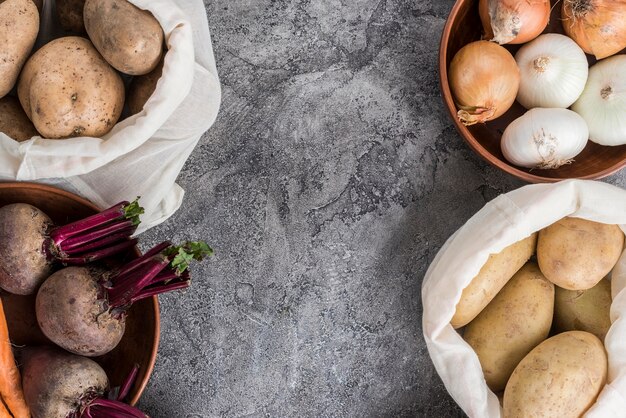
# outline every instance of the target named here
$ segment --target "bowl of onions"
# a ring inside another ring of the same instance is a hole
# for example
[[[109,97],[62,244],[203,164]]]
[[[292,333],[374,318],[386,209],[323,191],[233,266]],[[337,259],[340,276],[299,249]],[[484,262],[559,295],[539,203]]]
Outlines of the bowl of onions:
[[[442,96],[457,129],[472,149],[490,163],[508,173],[528,182],[553,182],[569,178],[598,179],[609,175],[626,166],[626,76],[626,0],[457,0],[449,16],[442,35],[439,60]]]

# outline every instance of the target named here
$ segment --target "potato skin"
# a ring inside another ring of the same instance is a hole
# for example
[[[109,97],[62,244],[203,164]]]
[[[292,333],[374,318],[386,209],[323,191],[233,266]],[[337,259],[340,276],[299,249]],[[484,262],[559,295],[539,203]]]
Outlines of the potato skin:
[[[28,58],[38,35],[40,22],[38,9],[32,0],[6,0],[0,3],[0,45],[3,45],[0,49],[0,97],[4,97],[15,85],[24,64]]]
[[[504,392],[503,411],[503,418],[554,417],[579,417],[592,406],[606,381],[608,369],[607,356],[601,341],[592,334],[581,331],[570,331],[547,339],[530,352],[518,365],[511,376]]]
[[[516,366],[533,348],[548,337],[552,323],[554,304],[554,285],[545,278],[535,263],[529,262],[521,268],[479,315],[465,327],[464,338],[476,353],[480,361],[487,384],[493,392],[502,391]]]
[[[125,92],[122,78],[104,60],[89,40],[79,37],[64,37],[52,41],[41,48],[26,63],[18,85],[18,95],[23,108],[37,129],[45,138],[58,139],[79,136],[90,136],[99,137],[109,132],[119,119],[123,108]]]
[[[624,234],[618,226],[599,223],[578,218],[568,218],[562,219],[539,232],[537,247],[537,258],[540,269],[548,279],[561,288],[572,290],[585,290],[594,286],[612,270],[621,255],[624,244]]]
[[[84,33],[85,29],[83,17],[83,12],[85,0],[56,0],[56,9],[60,25],[64,30],[80,34]]]
[[[469,323],[483,310],[509,280],[530,258],[534,254],[537,240],[536,233],[503,249],[500,253],[490,255],[487,261],[478,274],[463,291],[461,298],[457,304],[455,313],[450,324],[455,328],[459,328]]]
[[[119,320],[113,317],[109,311],[106,301],[100,298],[104,291],[97,279],[98,273],[84,267],[67,267],[52,274],[39,289],[36,300],[36,313],[38,323],[43,333],[54,343],[72,353],[88,357],[94,357],[108,353],[118,345],[125,331],[125,322],[123,318]]]
[[[84,11],[84,20],[86,31],[98,50],[109,63],[120,72],[131,75],[140,75],[147,74],[155,68],[161,59],[164,39],[163,30],[156,18],[148,11],[142,10],[125,0],[86,0]]]
[[[19,203],[3,206],[0,210],[0,287],[11,293],[19,295],[26,295],[33,294],[50,273],[52,267],[43,251],[44,238],[52,224],[51,219],[42,211],[31,205]]]
[[[127,95],[127,104],[132,115],[136,114],[142,111],[146,103],[156,89],[157,84],[162,75],[163,65],[163,60],[161,60],[158,66],[152,71],[145,75],[135,77],[132,82]]]
[[[19,102],[16,98],[10,96],[6,96],[0,100],[0,132],[4,133],[8,136],[19,142],[26,141],[39,134],[30,120],[23,110]]]
[[[23,388],[25,399],[30,409],[33,418],[66,418],[69,414],[77,409],[78,401],[85,397],[89,392],[102,396],[108,387],[109,383],[106,373],[98,364],[89,359],[67,353],[53,347],[42,347],[40,348],[28,348],[23,358]]]
[[[594,334],[603,342],[611,325],[610,314],[610,307],[612,302],[611,291],[611,283],[605,278],[592,288],[587,290],[570,290],[559,288],[556,289],[554,320],[554,330],[559,333],[561,332],[577,330],[588,332]]]

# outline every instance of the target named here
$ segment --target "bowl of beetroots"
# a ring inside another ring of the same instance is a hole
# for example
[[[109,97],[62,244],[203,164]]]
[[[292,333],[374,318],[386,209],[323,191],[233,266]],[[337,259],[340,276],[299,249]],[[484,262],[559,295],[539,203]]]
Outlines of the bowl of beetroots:
[[[93,359],[105,369],[112,387],[119,386],[135,365],[139,365],[139,371],[128,398],[132,406],[138,401],[147,384],[154,367],[160,336],[160,320],[158,298],[154,296],[135,302],[130,309],[126,318],[126,329],[121,341],[114,350],[102,356]],[[59,226],[97,213],[100,209],[88,201],[71,193],[45,185],[24,183],[0,183],[0,207],[15,203],[28,203],[44,211]],[[4,305],[9,331],[13,344],[26,346],[51,344],[39,328],[35,314],[35,295],[27,296],[12,295],[2,292],[0,296]],[[115,257],[110,262],[116,264],[121,264],[139,255],[138,249],[134,248],[126,253]]]
[[[496,167],[522,180],[533,183],[554,182],[569,178],[596,179],[606,177],[626,166],[626,145],[614,146],[603,146],[589,141],[583,151],[575,157],[575,161],[555,169],[529,169],[516,166],[505,159],[500,147],[501,137],[506,127],[513,121],[525,113],[525,109],[516,101],[508,111],[498,118],[487,122],[466,126],[458,120],[454,96],[451,91],[448,71],[453,58],[460,49],[471,42],[483,39],[484,32],[479,13],[479,0],[457,0],[448,18],[442,36],[439,55],[440,84],[445,105],[458,131],[473,151]],[[561,16],[561,9],[559,0],[551,0],[552,9],[549,23],[543,33],[555,33],[564,34]],[[514,45],[504,44],[505,48],[514,55],[522,45]],[[587,55],[589,64],[592,65],[597,61],[593,56]]]

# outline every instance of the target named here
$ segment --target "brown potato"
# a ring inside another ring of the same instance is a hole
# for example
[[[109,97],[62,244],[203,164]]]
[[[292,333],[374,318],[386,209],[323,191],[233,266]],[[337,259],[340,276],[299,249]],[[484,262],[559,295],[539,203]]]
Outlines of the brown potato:
[[[98,50],[112,66],[123,73],[131,75],[144,75],[153,70],[158,64],[161,58],[164,39],[164,33],[159,23],[150,12],[142,10],[125,0],[86,0],[84,11],[84,20],[86,31]]]
[[[604,224],[578,218],[567,217],[562,219],[539,232],[537,247],[537,256],[540,269],[547,278],[561,288],[572,290],[585,290],[594,286],[611,271],[617,262],[622,252],[624,244],[624,234],[617,225]]]
[[[19,142],[27,140],[39,135],[34,126],[25,113],[17,99],[9,96],[0,99],[0,131]]]
[[[606,382],[608,370],[608,362],[606,353],[600,340],[592,334],[581,331],[570,331],[547,339],[532,350],[518,365],[511,376],[505,390],[503,404],[503,418],[552,417],[581,417],[593,404]]]
[[[450,324],[455,328],[459,328],[469,323],[482,311],[511,278],[530,258],[535,252],[537,237],[536,233],[503,249],[500,253],[490,255],[487,261],[478,274],[462,292],[461,298],[457,304],[455,313]]]
[[[125,92],[122,78],[104,60],[93,46],[89,40],[79,37],[63,37],[55,40],[45,45],[32,56],[24,67],[18,86],[18,95],[23,108],[43,137],[53,139],[81,136],[92,136],[99,137],[109,132],[117,122],[123,108]]]
[[[19,77],[20,72],[32,49],[38,35],[40,22],[37,8],[31,0],[6,0],[0,3],[0,97],[3,97],[11,91]]]
[[[40,14],[43,8],[43,0],[33,0]]]
[[[127,102],[131,114],[136,114],[142,111],[146,103],[155,91],[157,84],[162,75],[163,65],[163,60],[161,60],[158,66],[154,70],[147,74],[142,76],[138,76],[134,78],[129,89],[127,97]]]
[[[60,25],[64,30],[73,32],[78,34],[86,32],[85,31],[83,16],[83,12],[85,0],[56,0],[56,9]]]
[[[554,285],[545,278],[535,263],[530,262],[521,268],[479,315],[466,326],[463,337],[477,354],[488,386],[495,392],[502,391],[516,366],[532,349],[548,337],[552,323],[554,307]]]
[[[610,309],[612,301],[611,292],[611,285],[610,281],[606,279],[602,279],[597,285],[587,290],[570,290],[559,288],[556,289],[554,320],[554,328],[557,333],[568,331],[577,330],[589,332],[593,334],[603,341],[611,325],[610,314]]]

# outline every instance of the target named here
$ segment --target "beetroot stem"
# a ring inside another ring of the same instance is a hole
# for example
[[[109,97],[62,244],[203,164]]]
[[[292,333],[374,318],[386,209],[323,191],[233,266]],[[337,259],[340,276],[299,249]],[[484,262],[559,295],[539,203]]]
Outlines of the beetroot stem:
[[[116,233],[123,232],[128,236],[132,235],[136,229],[136,224],[135,226],[131,220],[124,220],[107,225],[100,229],[97,229],[68,239],[59,244],[58,247],[62,252],[67,252],[78,248],[92,242]]]
[[[150,250],[140,257],[128,263],[118,272],[117,277],[122,277],[141,266],[150,261],[150,259],[172,245],[170,242],[166,241],[156,246]]]
[[[81,414],[81,418],[146,418],[149,417],[138,409],[116,400],[111,400],[100,398],[98,398],[89,403],[89,404]]]
[[[117,397],[117,401],[123,401],[128,395],[132,386],[135,382],[139,371],[139,365],[135,364],[133,368],[122,384],[120,388],[119,393]]]
[[[135,296],[131,301],[132,304],[140,300],[164,293],[172,291],[177,290],[188,288],[191,284],[189,280],[184,281],[172,283],[165,285],[152,287],[145,289]]]
[[[64,250],[64,256],[74,256],[91,252],[96,251],[115,244],[129,240],[129,236],[133,233],[129,230],[122,230],[122,231],[95,241],[94,241],[79,248],[71,250]],[[132,227],[133,229],[136,227]]]
[[[107,290],[109,298],[109,304],[112,309],[119,308],[130,304],[133,297],[144,287],[149,284],[152,279],[168,266],[168,260],[159,260],[153,257],[153,262],[147,265],[143,268],[139,270],[137,276],[129,276],[123,283],[117,284],[116,283],[115,279],[113,279],[113,286]]]
[[[58,258],[62,263],[70,265],[84,265],[119,253],[127,250],[133,247],[137,244],[137,239],[131,239],[124,242],[102,249],[76,256]]]
[[[55,228],[50,232],[50,236],[56,245],[58,245],[65,240],[76,235],[94,228],[124,217],[124,208],[131,203],[124,201],[114,206],[99,213],[69,224]]]

